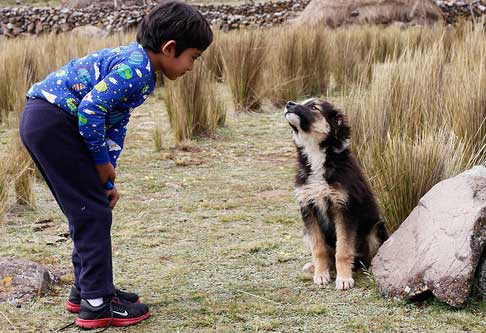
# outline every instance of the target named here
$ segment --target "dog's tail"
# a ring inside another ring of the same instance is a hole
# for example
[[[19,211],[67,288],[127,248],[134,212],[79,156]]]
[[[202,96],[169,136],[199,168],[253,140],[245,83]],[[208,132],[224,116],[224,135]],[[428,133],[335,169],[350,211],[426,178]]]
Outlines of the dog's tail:
[[[363,261],[364,264],[367,268],[371,263],[371,261],[376,254],[381,245],[388,239],[388,232],[385,224],[381,219],[373,226],[370,232],[367,237],[366,242],[367,248],[366,255]]]

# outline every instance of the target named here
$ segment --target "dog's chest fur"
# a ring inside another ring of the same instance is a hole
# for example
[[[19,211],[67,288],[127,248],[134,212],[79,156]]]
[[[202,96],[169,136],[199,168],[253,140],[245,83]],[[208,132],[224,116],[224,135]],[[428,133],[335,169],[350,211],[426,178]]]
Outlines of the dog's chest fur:
[[[306,144],[308,145],[299,147],[298,151],[299,157],[299,163],[296,187],[295,192],[300,207],[304,207],[312,205],[320,209],[322,213],[326,215],[330,204],[342,206],[346,202],[347,198],[345,194],[337,188],[329,184],[325,177],[325,171],[326,153],[317,145]]]

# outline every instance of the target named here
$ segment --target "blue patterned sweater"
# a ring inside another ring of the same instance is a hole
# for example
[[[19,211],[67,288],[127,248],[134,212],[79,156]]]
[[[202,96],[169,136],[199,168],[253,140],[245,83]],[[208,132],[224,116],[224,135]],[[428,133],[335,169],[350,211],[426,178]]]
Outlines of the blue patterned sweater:
[[[135,42],[128,45],[94,52],[82,58],[72,60],[65,66],[47,76],[44,80],[33,85],[27,93],[27,97],[44,99],[78,118],[79,132],[84,139],[95,163],[100,164],[110,162],[115,166],[122,149],[130,114],[134,108],[142,104],[155,87],[155,78],[147,52],[142,46]]]

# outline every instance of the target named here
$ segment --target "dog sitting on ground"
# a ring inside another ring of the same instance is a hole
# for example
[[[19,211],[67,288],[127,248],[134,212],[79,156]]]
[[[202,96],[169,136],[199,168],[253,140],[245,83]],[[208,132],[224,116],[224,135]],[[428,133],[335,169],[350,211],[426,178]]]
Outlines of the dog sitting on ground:
[[[293,139],[297,149],[297,172],[295,190],[300,207],[305,228],[304,235],[312,254],[312,262],[305,265],[304,270],[314,270],[314,284],[325,285],[331,281],[330,268],[335,258],[336,278],[336,289],[342,290],[351,289],[354,285],[352,273],[353,268],[363,265],[368,267],[381,244],[389,237],[386,228],[380,217],[376,201],[369,185],[357,161],[349,149],[350,137],[350,129],[343,113],[336,109],[328,102],[312,98],[302,103],[288,102],[285,107],[285,116],[293,132]]]

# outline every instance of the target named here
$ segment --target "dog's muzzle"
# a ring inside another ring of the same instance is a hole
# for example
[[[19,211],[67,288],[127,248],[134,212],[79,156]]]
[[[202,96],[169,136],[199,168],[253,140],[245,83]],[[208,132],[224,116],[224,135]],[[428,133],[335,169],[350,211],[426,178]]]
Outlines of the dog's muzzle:
[[[292,101],[288,101],[285,106],[284,111],[285,109],[285,113],[286,115],[289,111],[290,112],[294,111],[295,107],[297,104],[297,103]]]

